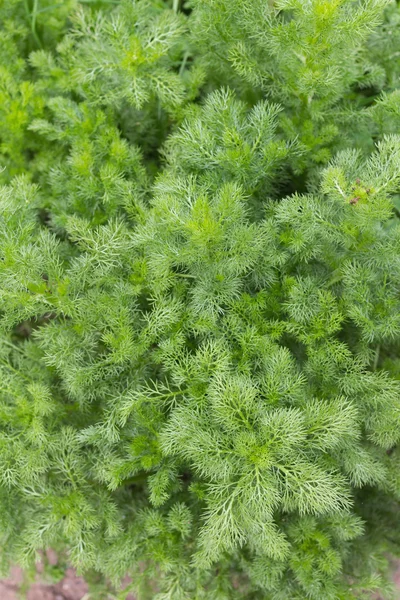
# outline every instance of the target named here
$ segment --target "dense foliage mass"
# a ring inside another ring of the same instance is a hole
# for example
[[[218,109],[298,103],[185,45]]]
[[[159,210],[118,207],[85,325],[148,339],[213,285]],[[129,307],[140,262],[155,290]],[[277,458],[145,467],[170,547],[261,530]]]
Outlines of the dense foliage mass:
[[[50,547],[68,552],[68,560],[85,573],[95,572],[116,585],[128,574],[139,600],[347,600],[370,597],[377,590],[390,599],[387,555],[399,553],[400,448],[400,7],[388,0],[66,0],[0,0],[0,464],[0,557],[4,572],[11,563],[32,564],[40,550]]]

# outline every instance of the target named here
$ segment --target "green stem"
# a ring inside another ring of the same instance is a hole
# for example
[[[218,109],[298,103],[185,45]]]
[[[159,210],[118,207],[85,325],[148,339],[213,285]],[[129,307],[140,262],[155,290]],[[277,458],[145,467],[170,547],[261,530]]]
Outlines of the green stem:
[[[12,343],[7,340],[3,339],[0,343],[1,343],[22,354],[25,355],[24,351],[19,347]]]
[[[373,366],[373,371],[376,371],[378,365],[380,354],[380,345],[379,343],[376,349],[374,361]]]
[[[342,279],[342,275],[336,275],[336,276],[331,279],[331,280],[327,282],[326,286],[327,288],[331,287],[337,283],[339,283]]]
[[[33,4],[32,13],[30,9],[28,0],[23,1],[26,14],[31,23],[31,31],[34,38],[38,46],[42,49],[42,44],[36,30],[36,22],[37,14],[42,11],[38,7],[38,0],[34,0]]]
[[[7,368],[14,372],[17,375],[22,378],[31,383],[34,381],[20,371],[16,369],[7,361],[3,359],[0,359],[0,363],[1,363]]]
[[[174,276],[185,278],[189,278],[194,279],[197,278],[193,275],[182,273],[174,273]]]
[[[32,13],[31,16],[31,28],[33,36],[36,42],[40,48],[42,48],[42,44],[40,39],[36,30],[36,22],[38,10],[38,0],[34,0]]]
[[[184,70],[189,56],[189,52],[187,51],[186,51],[183,58],[182,63],[180,67],[179,73],[180,77],[182,75]]]
[[[317,215],[317,220],[321,223],[327,227],[339,232],[342,233],[342,231],[341,227],[338,226],[323,219]]]

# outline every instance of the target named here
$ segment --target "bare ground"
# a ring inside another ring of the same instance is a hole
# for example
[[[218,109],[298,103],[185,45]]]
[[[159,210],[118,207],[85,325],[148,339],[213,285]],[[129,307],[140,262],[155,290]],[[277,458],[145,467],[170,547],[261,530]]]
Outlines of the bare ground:
[[[86,581],[82,577],[78,576],[73,568],[65,568],[59,562],[57,554],[52,550],[48,550],[43,557],[43,560],[36,565],[36,570],[29,576],[25,575],[22,569],[18,567],[13,567],[9,578],[0,580],[0,600],[98,600],[98,594],[95,592],[89,593],[89,587]],[[130,593],[125,600],[136,600]],[[51,579],[54,583],[49,583],[49,568],[52,572]],[[126,578],[123,589],[129,584],[130,580]],[[104,598],[103,593],[100,597]],[[102,590],[104,593],[104,586]]]
[[[26,594],[26,600],[83,600],[89,591],[86,582],[80,577],[78,577],[73,569],[67,569],[64,578],[56,584],[48,585],[40,582],[32,584]],[[20,600],[21,596],[18,593],[23,583],[23,576],[22,571],[16,567],[12,571],[10,579],[0,581],[0,600]]]

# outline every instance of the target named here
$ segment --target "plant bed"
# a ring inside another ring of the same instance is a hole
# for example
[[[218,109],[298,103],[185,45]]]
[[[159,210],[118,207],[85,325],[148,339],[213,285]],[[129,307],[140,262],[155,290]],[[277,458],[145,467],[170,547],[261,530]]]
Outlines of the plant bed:
[[[391,556],[400,556],[399,502],[400,485],[400,7],[392,0],[53,0],[0,0],[0,564],[5,577],[11,564],[33,572],[39,555],[51,547],[87,581],[117,590],[126,576],[131,583],[114,597],[133,593],[138,600],[345,600],[393,597]]]

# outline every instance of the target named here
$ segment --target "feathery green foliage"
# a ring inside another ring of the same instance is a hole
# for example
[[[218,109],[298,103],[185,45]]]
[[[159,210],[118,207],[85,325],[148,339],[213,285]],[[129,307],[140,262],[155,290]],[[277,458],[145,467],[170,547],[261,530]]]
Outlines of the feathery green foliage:
[[[31,566],[40,550],[53,547],[84,573],[102,577],[116,587],[127,574],[133,582],[118,598],[133,590],[140,600],[347,600],[370,597],[377,591],[391,599],[387,554],[399,554],[400,442],[400,9],[390,0],[195,0],[191,2],[152,0],[0,0],[0,181],[0,558],[4,572],[14,562]]]

